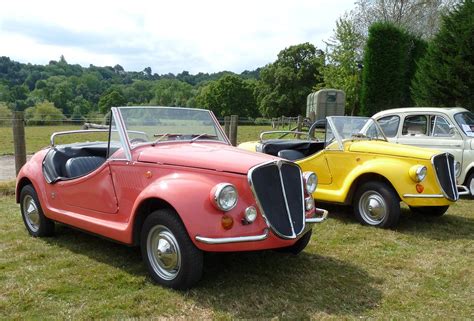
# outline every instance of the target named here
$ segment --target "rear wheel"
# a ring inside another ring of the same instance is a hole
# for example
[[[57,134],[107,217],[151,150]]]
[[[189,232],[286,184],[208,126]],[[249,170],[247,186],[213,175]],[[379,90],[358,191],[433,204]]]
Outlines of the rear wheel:
[[[290,253],[294,255],[297,255],[305,249],[309,242],[311,238],[312,232],[312,230],[311,230],[307,232],[294,244],[288,247],[277,249],[278,252],[286,253]]]
[[[37,237],[50,236],[54,234],[54,222],[49,219],[45,216],[43,212],[36,192],[32,185],[27,185],[22,188],[20,195],[20,206],[23,220],[26,227],[30,235]]]
[[[203,268],[203,255],[201,251],[197,249],[190,239],[184,226],[174,211],[167,209],[154,211],[146,218],[141,231],[141,248],[142,256],[154,281],[165,286],[181,290],[189,288],[195,284],[201,277]]]
[[[448,205],[444,206],[430,206],[414,207],[410,206],[410,208],[413,212],[425,215],[434,216],[441,216],[446,213],[449,207]]]
[[[396,193],[391,186],[383,182],[375,181],[370,181],[362,184],[358,189],[355,195],[353,203],[355,216],[361,224],[385,228],[392,227],[398,223],[400,212],[400,202]]]

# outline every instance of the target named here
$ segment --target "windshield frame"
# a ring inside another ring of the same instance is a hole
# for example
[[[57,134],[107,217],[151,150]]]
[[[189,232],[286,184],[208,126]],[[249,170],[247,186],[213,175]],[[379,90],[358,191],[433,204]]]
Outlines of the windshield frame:
[[[130,143],[131,141],[129,133],[138,131],[131,128],[127,128],[126,120],[123,111],[132,109],[153,110],[165,110],[177,112],[178,117],[180,112],[190,111],[207,114],[209,117],[209,126],[212,127],[213,133],[196,132],[187,134],[187,133],[182,134],[182,136],[192,135],[195,136],[204,136],[199,141],[206,141],[230,144],[230,142],[214,114],[210,110],[204,109],[184,107],[151,106],[126,106],[122,107],[116,107],[117,111],[119,112],[122,124],[126,134],[126,137]],[[152,140],[143,143],[147,144],[152,143],[173,142],[168,140],[161,140]],[[179,142],[193,142],[197,141],[194,137],[189,137],[189,139],[180,139]],[[214,132],[217,139],[206,139],[205,137],[213,136]],[[156,134],[158,137],[167,135],[169,133],[162,133],[160,134]],[[159,129],[161,125],[157,124],[155,128]],[[133,149],[135,144],[131,143]],[[175,134],[170,132],[169,135]],[[180,127],[179,123],[176,127]],[[160,121],[159,117],[157,120]],[[207,136],[203,134],[208,134]]]
[[[359,141],[364,140],[369,141],[374,140],[378,140],[387,142],[388,141],[383,131],[380,126],[375,119],[370,117],[352,116],[327,116],[327,123],[325,135],[325,141],[327,145],[328,133],[328,128],[330,129],[338,144],[339,149],[342,150],[344,149],[343,145],[345,141]],[[366,130],[373,125],[375,125],[378,131],[383,138],[358,137],[344,138],[340,133],[334,121],[341,118],[350,119],[357,119],[364,120],[362,119],[368,120],[363,126],[360,132]]]
[[[121,107],[111,107],[111,113],[114,121],[110,121],[109,128],[110,132],[113,123],[117,128],[113,130],[118,132],[121,144],[123,148],[126,160],[131,161],[132,159],[131,151],[139,146],[148,145],[154,145],[162,143],[185,143],[206,142],[221,143],[219,144],[231,145],[231,144],[214,114],[210,110],[194,108],[178,107],[154,106],[125,106]],[[192,139],[194,138],[179,140],[165,140],[161,141],[159,140],[151,141],[135,144],[131,143],[128,133],[131,132],[137,132],[132,129],[128,130],[127,129],[123,116],[121,111],[125,109],[136,109],[138,108],[146,109],[147,108],[181,110],[185,110],[200,111],[208,113],[213,123],[215,129],[220,135],[222,139],[217,140],[213,139]],[[109,136],[109,144],[110,142],[110,134]]]

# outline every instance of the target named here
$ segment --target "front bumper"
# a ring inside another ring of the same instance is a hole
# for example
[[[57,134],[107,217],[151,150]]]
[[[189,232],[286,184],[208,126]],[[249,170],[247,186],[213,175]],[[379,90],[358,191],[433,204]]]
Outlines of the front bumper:
[[[442,194],[404,194],[403,197],[406,198],[446,198],[446,196]],[[458,195],[462,196],[463,195],[470,195],[469,189],[465,186],[461,185],[457,185]]]
[[[262,241],[268,238],[269,234],[269,228],[265,228],[263,234],[258,235],[246,236],[235,237],[215,238],[205,237],[197,235],[195,238],[199,242],[207,244],[223,244],[236,243],[249,242]],[[305,223],[310,224],[319,223],[323,221],[327,218],[328,212],[327,210],[316,208],[315,211],[316,217],[308,218],[305,219]],[[309,230],[308,225],[307,224],[303,234],[308,230]]]

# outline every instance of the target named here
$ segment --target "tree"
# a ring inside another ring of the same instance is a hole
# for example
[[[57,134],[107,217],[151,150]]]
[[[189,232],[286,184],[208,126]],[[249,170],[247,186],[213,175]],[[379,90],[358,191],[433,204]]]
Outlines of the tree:
[[[256,116],[257,112],[256,102],[253,93],[254,91],[251,83],[247,83],[237,75],[226,75],[216,81],[213,81],[203,88],[196,98],[196,103],[199,107],[203,107],[212,110],[216,115],[223,116],[229,116],[235,114],[241,116]]]
[[[356,7],[352,12],[353,20],[359,33],[366,35],[370,26],[376,22],[389,22],[396,26],[404,28],[412,34],[427,39],[433,37],[439,29],[441,15],[446,12],[456,4],[459,0],[363,0],[356,1]]]
[[[113,107],[122,106],[126,104],[126,100],[120,92],[116,90],[111,90],[110,92],[101,96],[98,103],[99,111],[103,114],[107,114],[109,111],[111,107]]]
[[[195,94],[192,86],[187,83],[180,81],[176,79],[162,79],[157,81],[153,89],[154,94],[152,100],[151,98],[151,103],[155,105],[166,106],[181,106],[192,107],[189,103],[190,99],[194,97]]]
[[[370,28],[364,58],[363,80],[361,98],[361,115],[370,116],[378,111],[386,109],[400,107],[402,102],[404,84],[406,80],[405,75],[407,63],[406,55],[408,51],[407,35],[400,29],[389,23],[375,23]]]
[[[418,106],[462,106],[474,110],[474,14],[474,4],[472,0],[466,0],[448,15],[444,17],[440,31],[428,46],[426,55],[420,60],[418,69],[412,84],[412,94]]]
[[[303,43],[303,44],[287,47],[278,54],[278,58],[275,62],[264,67],[260,73],[261,81],[258,85],[257,90],[258,93],[257,100],[260,111],[264,116],[270,117],[281,116],[281,115],[294,116],[302,114],[306,107],[306,97],[312,90],[313,86],[322,81],[321,70],[324,59],[324,53],[309,43]]]
[[[336,26],[333,37],[327,42],[326,65],[322,70],[325,88],[334,88],[343,90],[346,95],[346,113],[353,115],[357,112],[360,102],[360,91],[362,59],[362,54],[360,49],[363,39],[360,34],[356,31],[354,24],[351,20],[346,17],[340,18],[336,22]]]

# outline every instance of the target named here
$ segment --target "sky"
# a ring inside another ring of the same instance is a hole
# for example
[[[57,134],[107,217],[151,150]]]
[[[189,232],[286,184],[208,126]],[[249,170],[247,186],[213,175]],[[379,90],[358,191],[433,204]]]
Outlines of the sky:
[[[140,71],[150,66],[153,73],[163,74],[170,73],[176,74],[185,70],[193,74],[200,72],[209,73],[227,70],[237,73],[262,67],[276,60],[279,52],[292,45],[309,42],[319,49],[325,49],[324,41],[332,36],[336,20],[354,7],[355,0],[214,0],[169,0],[89,1],[16,0],[2,2],[0,13],[0,55],[22,63],[47,64],[51,60],[58,60],[62,54],[70,64],[105,66],[121,65],[126,71]]]

